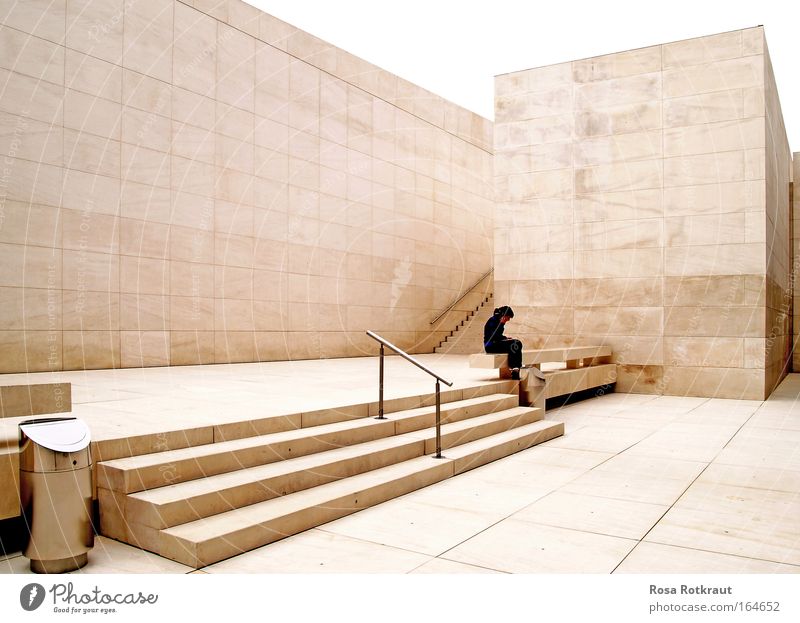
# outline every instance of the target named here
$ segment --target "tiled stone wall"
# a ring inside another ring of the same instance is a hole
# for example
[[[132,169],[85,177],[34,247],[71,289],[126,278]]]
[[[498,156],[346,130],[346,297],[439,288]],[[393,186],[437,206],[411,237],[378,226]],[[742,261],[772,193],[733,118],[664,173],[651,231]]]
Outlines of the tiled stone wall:
[[[444,335],[431,332],[430,318],[491,266],[491,122],[236,0],[31,0],[4,3],[0,11],[0,148],[3,158],[0,224],[0,372],[187,364],[354,355],[375,350],[362,333],[369,327],[410,350],[430,350]]]
[[[619,391],[752,398],[765,396],[767,366],[773,380],[777,354],[773,348],[767,356],[767,307],[767,275],[777,286],[770,289],[772,302],[786,278],[785,245],[766,245],[767,229],[777,242],[783,225],[779,193],[766,193],[765,53],[763,28],[753,28],[498,76],[496,80],[495,181],[497,191],[495,242],[495,301],[519,307],[513,332],[534,346],[597,343],[612,345],[618,365]]]
[[[793,313],[793,298],[792,280],[796,270],[792,263],[790,205],[790,186],[792,161],[776,83],[766,43],[764,47],[765,69],[765,102],[766,124],[765,176],[766,184],[766,232],[767,274],[765,363],[766,369],[766,394],[770,393],[791,369],[790,353],[791,345],[790,325]],[[758,152],[753,153],[759,162],[763,158]],[[757,351],[761,353],[761,346],[756,342]]]
[[[798,280],[800,279],[798,262],[800,257],[800,194],[797,187],[800,176],[800,152],[794,152],[792,163],[793,198],[792,209],[792,274],[794,278],[791,283],[793,294],[793,326],[794,346],[792,352],[793,362],[792,371],[800,373],[800,349],[797,344],[800,340],[800,284]]]

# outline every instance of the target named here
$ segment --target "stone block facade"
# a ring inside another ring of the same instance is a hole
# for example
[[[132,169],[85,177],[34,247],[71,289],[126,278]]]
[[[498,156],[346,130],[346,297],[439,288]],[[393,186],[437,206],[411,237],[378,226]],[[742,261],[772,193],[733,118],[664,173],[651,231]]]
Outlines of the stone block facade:
[[[9,4],[0,15],[0,153],[0,373],[318,358],[373,354],[376,348],[363,332],[371,328],[411,352],[430,352],[457,323],[452,313],[433,326],[430,320],[494,265],[494,301],[517,309],[512,331],[531,347],[601,344],[613,347],[620,391],[744,398],[766,397],[792,366],[792,334],[798,333],[794,287],[800,237],[791,206],[792,159],[762,26],[496,76],[495,124],[238,0],[35,0]]]
[[[363,332],[371,328],[410,351],[429,351],[446,334],[432,329],[430,319],[492,265],[491,122],[237,0],[56,0],[4,4],[0,17],[0,150],[4,160],[0,228],[0,372],[129,367],[371,355],[376,348]]]
[[[800,340],[800,289],[798,289],[798,257],[800,257],[800,213],[800,197],[796,185],[800,179],[800,152],[795,152],[793,156],[792,187],[792,202],[791,206],[792,216],[790,221],[792,245],[792,279],[790,283],[793,293],[793,313],[792,317],[793,337],[793,352],[792,370],[800,373],[800,354],[797,347]]]
[[[788,194],[791,160],[763,29],[759,27],[507,74],[496,77],[495,162],[495,299],[519,308],[514,332],[535,347],[598,343],[614,347],[619,391],[762,399],[787,372],[791,310],[789,208]]]

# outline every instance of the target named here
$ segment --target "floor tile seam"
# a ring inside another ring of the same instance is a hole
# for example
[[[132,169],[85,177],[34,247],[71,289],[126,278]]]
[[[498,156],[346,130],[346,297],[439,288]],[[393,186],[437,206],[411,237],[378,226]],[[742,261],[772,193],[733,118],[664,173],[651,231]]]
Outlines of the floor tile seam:
[[[762,535],[770,535],[779,531],[781,524],[796,522],[797,511],[800,510],[800,503],[796,503],[797,509],[785,509],[770,513],[766,519],[761,519],[760,509],[747,512],[742,509],[738,509],[717,507],[712,510],[705,508],[698,508],[691,506],[683,506],[673,509],[678,513],[689,514],[693,516],[706,516],[711,515],[721,522],[727,522],[721,525],[738,529],[757,523],[759,528],[767,528],[767,532],[762,532]]]
[[[730,463],[716,459],[710,464],[723,466],[744,468],[757,469],[768,469],[783,472],[790,472],[800,474],[800,466],[796,469],[782,468],[778,467],[758,466],[749,464],[735,463]]]
[[[798,501],[788,501],[791,503],[800,504],[800,490],[796,491],[790,491],[769,489],[757,487],[749,487],[744,485],[716,482],[707,482],[709,481],[699,482],[696,481],[691,484],[696,484],[700,487],[708,487],[714,489],[725,489],[734,490],[743,489],[755,492],[760,492],[773,498],[798,498]]]
[[[783,561],[772,560],[764,558],[760,558],[727,552],[675,544],[656,540],[647,540],[642,542],[689,550],[706,553],[730,556],[737,558],[759,562],[764,562],[768,563],[785,565],[800,568],[800,564]]]
[[[797,490],[779,489],[775,489],[739,483],[705,481],[696,483],[699,485],[719,486],[728,487],[733,487],[745,489],[752,489],[758,491],[763,491],[768,493],[783,494],[790,494],[800,496],[800,486]],[[752,469],[759,469],[752,466],[734,465],[719,463],[711,463],[710,466],[717,465],[732,467]],[[782,472],[781,474],[788,472],[796,475],[800,480],[800,470],[795,470],[767,468]]]
[[[658,428],[651,431],[643,437],[630,445],[619,451],[617,454],[618,455],[622,454],[634,448],[638,445],[654,436],[657,433],[661,431],[663,427]]]
[[[749,429],[766,430],[782,432],[795,432],[800,433],[800,424],[798,424],[798,428],[782,428],[753,424],[747,427]]]
[[[697,409],[701,406],[707,403],[712,399],[709,397],[704,400],[698,404],[694,407],[688,410],[685,414],[691,413],[691,412],[696,410]]]
[[[618,456],[630,450],[643,441],[653,435],[655,431],[643,438],[620,450],[616,452],[613,456]],[[593,451],[586,448],[574,448],[559,446],[554,446],[552,447],[567,450]],[[605,461],[602,463],[590,469],[595,469],[601,465],[607,461]],[[557,437],[556,439],[566,439],[566,435],[561,437]],[[597,452],[608,452],[601,450],[594,450]],[[614,457],[610,457],[608,460]]]
[[[769,409],[757,410],[752,414],[758,418],[762,418],[772,416],[782,415],[787,418],[800,418],[800,410],[781,406],[777,407],[770,407]]]
[[[6,555],[1,558],[0,559],[0,563],[8,561],[22,556],[23,555],[21,551],[17,552],[15,552]]]
[[[309,530],[317,530],[326,534],[349,539],[372,545],[376,545],[389,548],[403,552],[426,556],[432,559],[440,556],[448,550],[437,554],[433,554],[429,552],[424,552],[401,546],[384,543],[359,536],[354,536],[350,534],[345,534],[324,528],[328,524],[323,524]],[[309,531],[304,531],[298,534],[304,534]],[[269,544],[261,547],[268,547],[273,544]],[[297,535],[291,535],[290,538]]]
[[[737,424],[713,423],[682,421],[669,422],[669,423],[682,425],[685,427],[690,427],[697,428],[698,432],[711,432],[716,429],[717,430],[724,431],[735,430],[737,433],[741,426]]]
[[[590,450],[561,447],[546,445],[550,442],[563,437],[558,437],[546,442],[510,455],[499,460],[503,461],[512,458],[521,462],[540,465],[543,464],[528,460],[528,457],[522,456],[523,453],[529,450],[533,450],[539,448],[546,449],[551,449],[556,451],[575,452],[589,452],[597,454],[610,454],[609,459],[616,455],[617,453],[600,450]],[[548,463],[547,467],[564,467],[574,469],[570,466],[552,465]],[[490,465],[496,462],[493,462],[486,465]]]
[[[715,459],[714,464],[735,467],[747,467],[753,469],[767,469],[796,472],[800,471],[797,469],[791,469],[777,465],[774,463],[765,463],[762,459],[757,463],[738,463],[722,461],[716,461]],[[726,460],[731,462],[731,459]]]
[[[583,469],[581,473],[577,474],[569,480],[559,485],[554,489],[536,499],[522,508],[514,512],[519,512],[526,509],[543,498],[552,493],[560,490],[572,483],[579,478],[603,465],[617,456],[621,453],[611,453],[608,457],[599,463],[587,469]],[[570,448],[563,448],[551,447],[558,450],[563,450],[574,451]],[[602,454],[610,454],[605,452],[589,450],[591,452],[596,452]],[[563,469],[582,469],[580,468],[564,467]],[[537,447],[549,447],[544,444],[541,444]],[[545,465],[548,467],[562,467],[560,466]],[[576,451],[584,452],[587,450],[577,450]]]
[[[691,459],[687,459],[679,457],[672,457],[654,456],[631,454],[627,454],[624,456],[629,457],[637,458],[635,457],[640,456],[645,459],[656,459],[664,461],[671,461],[683,463],[689,463],[699,465],[706,464],[708,461],[700,461]],[[626,450],[616,455],[614,455],[618,456],[628,451]],[[670,479],[675,479],[673,478],[667,478]]]
[[[569,434],[573,434],[581,431],[585,434],[593,429],[598,429],[604,432],[620,432],[624,433],[641,432],[651,433],[663,431],[663,427],[637,426],[610,424],[606,422],[589,422],[578,424],[567,419],[549,419],[548,421],[563,423],[570,426]],[[628,420],[633,423],[636,420]]]
[[[690,462],[706,464],[710,464],[712,459],[704,458],[698,458],[701,454],[694,455],[694,458],[682,459],[676,458],[675,455],[669,453],[670,449],[661,450],[661,448],[655,447],[651,448],[645,447],[632,450],[628,456],[646,458],[681,461],[690,463]],[[683,447],[676,447],[671,451],[686,453],[687,448]],[[702,455],[704,456],[710,456],[710,454]]]
[[[768,404],[775,404],[781,400],[781,398],[773,398],[770,396],[759,405],[754,412],[754,414],[757,413]],[[793,406],[798,404],[798,398],[796,394],[791,401]]]
[[[752,414],[743,422],[741,424],[736,431],[724,445],[717,453],[709,463],[709,465],[716,463],[718,459],[722,454],[730,445],[742,432],[755,415],[757,411]],[[708,467],[708,465],[699,476],[698,474],[698,478],[703,474]],[[764,430],[773,430],[771,429],[761,429]]]
[[[664,518],[672,509],[676,502],[673,502],[650,527],[638,540],[637,544],[620,560],[610,572],[609,574],[613,575],[638,546],[645,541],[646,537],[659,525]]]
[[[757,491],[761,491],[773,494],[788,494],[800,496],[800,489],[794,491],[783,489],[771,489],[763,487],[759,487],[742,484],[733,484],[721,482],[704,482],[699,484],[707,484],[713,486],[738,487],[739,488]]]
[[[629,536],[625,536],[618,534],[612,534],[595,529],[594,530],[584,529],[561,525],[554,523],[549,523],[545,521],[522,518],[517,518],[511,517],[516,521],[536,526],[541,526],[566,530],[588,534],[609,537],[634,542],[638,545],[641,541],[640,537]]]
[[[605,413],[580,413],[576,412],[575,415],[582,415],[586,417],[590,417],[602,419],[606,419],[639,420],[644,416],[640,415],[635,415],[631,414],[629,418],[625,416],[629,413],[623,410],[622,412],[603,414]],[[686,415],[684,412],[679,414],[657,414],[660,416],[664,416],[671,419]]]
[[[719,457],[741,431],[750,419],[753,416],[751,415],[741,424],[737,428],[735,432],[733,432],[726,442],[715,454],[710,461],[695,461],[698,463],[706,463],[705,467],[701,470],[675,502],[673,506],[682,498],[691,486],[703,475],[710,465],[714,464]]]
[[[444,557],[444,555],[474,538],[492,528],[512,517],[523,509],[518,509],[481,529],[459,542],[436,555],[436,557]],[[544,494],[535,501],[537,501],[548,494]]]
[[[522,508],[515,511],[502,518],[496,522],[482,529],[438,555],[440,558],[449,552],[493,527],[514,516],[518,513],[528,508],[551,493],[559,490],[585,474],[591,471],[597,467],[614,458],[618,454],[612,454],[599,464],[582,472],[566,483],[559,485],[556,489],[544,494]],[[543,443],[539,447],[546,447]]]
[[[589,530],[585,530],[581,529],[544,523],[511,516],[506,518],[504,521],[508,519],[525,524],[558,529],[576,533],[587,534],[597,536],[602,536],[627,541],[638,544],[641,539],[629,537],[624,537],[616,535],[610,535],[606,533]]]
[[[661,504],[653,502],[649,502],[636,500],[626,500],[619,498],[615,498],[607,496],[604,496],[592,493],[579,493],[572,491],[566,491],[554,490],[544,496],[545,497],[553,493],[558,492],[565,493],[563,494],[594,498],[600,500],[612,500],[624,502],[629,502],[639,504],[643,504],[651,506],[664,507],[668,505],[664,504]]]
[[[785,434],[790,433],[795,434],[800,437],[800,430],[777,429],[753,427],[747,427],[746,430],[741,430],[737,432],[737,437],[740,433],[742,435],[739,439],[742,444],[777,444],[782,443],[787,444],[791,444],[795,447],[798,447],[797,441],[790,439],[786,439]],[[752,433],[771,433],[770,437],[755,437]]]
[[[536,523],[522,519],[516,519],[511,515],[479,531],[436,556],[437,558],[441,558],[455,562],[463,562],[447,558],[447,554],[476,537],[510,518],[518,522],[530,525],[536,525],[549,528],[554,528],[571,532],[600,536],[626,541],[634,544],[630,551],[634,550],[640,541],[635,539],[595,532],[545,524]],[[505,572],[509,574],[514,572]]]
[[[664,507],[667,506],[671,507],[674,502],[667,504],[661,504],[653,502],[646,502],[641,500],[610,495],[606,495],[592,494],[594,497],[616,501],[623,502],[632,502],[651,505]],[[589,495],[582,492],[572,491],[565,490],[564,493],[569,493],[579,495]]]
[[[472,562],[470,563],[466,563],[459,561],[446,558],[441,555],[434,556],[429,560],[419,565],[410,571],[406,572],[406,574],[412,573],[434,560],[443,560],[449,562],[475,567],[496,573],[508,574],[512,573],[507,571],[490,567]]]
[[[494,513],[489,514],[484,511],[475,510],[453,506],[446,506],[441,503],[425,499],[420,500],[409,498],[408,502],[433,507],[436,509],[446,511],[456,511],[462,513],[466,513],[478,516],[490,516],[496,514]],[[519,512],[529,505],[529,503],[523,503],[523,506],[512,512]],[[549,494],[549,492],[537,498],[536,501]],[[425,488],[416,491],[425,491]],[[458,474],[452,478],[458,477]]]
[[[689,490],[701,477],[715,461],[752,417],[753,417],[752,413],[739,427],[737,431],[730,438],[726,443],[695,477],[691,481],[677,498],[670,504],[668,509],[662,515],[641,538],[639,542],[644,542],[653,531],[663,520],[666,515],[672,511]],[[613,574],[628,557],[632,551],[636,549],[635,546],[616,566],[611,572]]]
[[[708,468],[712,464],[709,461],[698,474],[687,484],[685,488],[673,501],[664,512],[651,526],[643,536],[639,539],[639,543],[644,542],[647,537],[663,520],[666,515],[671,512],[675,506],[686,493],[689,489],[700,477]],[[617,570],[638,546],[637,544],[630,552],[628,552],[610,573],[614,574]]]

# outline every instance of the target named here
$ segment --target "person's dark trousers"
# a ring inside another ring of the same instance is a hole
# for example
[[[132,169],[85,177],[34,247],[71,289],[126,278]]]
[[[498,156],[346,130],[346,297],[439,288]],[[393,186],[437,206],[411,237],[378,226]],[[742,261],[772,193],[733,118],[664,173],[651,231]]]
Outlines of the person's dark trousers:
[[[522,368],[522,350],[523,346],[521,341],[514,339],[495,342],[491,343],[485,347],[485,352],[493,354],[500,354],[504,353],[509,355],[508,360],[509,368]]]

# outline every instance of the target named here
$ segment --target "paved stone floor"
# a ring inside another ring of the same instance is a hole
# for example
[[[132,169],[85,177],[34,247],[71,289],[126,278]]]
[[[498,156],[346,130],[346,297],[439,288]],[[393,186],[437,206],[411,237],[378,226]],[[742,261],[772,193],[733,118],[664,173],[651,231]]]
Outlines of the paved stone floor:
[[[155,368],[145,368],[0,375],[0,381],[6,384],[41,382],[70,382],[72,386],[73,415],[84,419],[90,426],[94,441],[246,420],[249,416],[281,415],[367,402],[376,402],[378,398],[378,357],[355,358]],[[385,399],[434,392],[433,378],[399,357],[386,357],[385,382]],[[455,389],[498,380],[496,371],[469,368],[467,356],[447,355],[420,355],[420,360],[453,383]],[[0,418],[0,446],[17,446],[18,422],[27,418]]]
[[[548,412],[547,418],[565,422],[565,436],[438,484],[203,569],[198,573],[292,573],[339,572],[448,573],[466,572],[545,573],[799,573],[800,564],[800,374],[792,374],[766,402],[627,394],[610,394]],[[339,401],[359,394],[372,401],[375,388],[347,388],[353,371],[375,368],[374,360],[342,360],[338,362],[299,362],[283,364],[286,401],[291,404],[298,388],[318,384],[315,399]],[[102,537],[91,554],[85,572],[187,573],[189,568]],[[395,359],[386,374],[399,389],[429,391],[430,382],[411,366]],[[484,372],[469,371],[462,356],[427,356],[426,363],[465,381],[486,378]],[[77,400],[94,395],[96,404],[112,400],[109,392],[137,392],[135,385],[121,390],[119,383],[87,383],[76,390]],[[175,368],[167,370],[161,397],[124,396],[125,400],[183,400],[171,384],[188,372]],[[27,572],[27,560],[17,555],[0,560],[0,572]],[[259,372],[254,379],[242,379],[234,366],[213,366],[231,382],[259,384]],[[117,372],[141,377],[139,391],[146,393],[146,371],[103,371],[112,377]],[[207,382],[206,392],[194,399],[198,406],[219,389]],[[334,374],[324,366],[341,366]],[[133,426],[145,426],[140,419],[134,419]],[[250,364],[269,368],[278,364]]]

